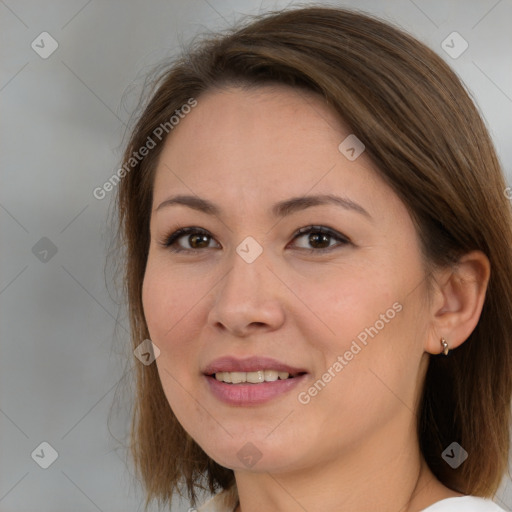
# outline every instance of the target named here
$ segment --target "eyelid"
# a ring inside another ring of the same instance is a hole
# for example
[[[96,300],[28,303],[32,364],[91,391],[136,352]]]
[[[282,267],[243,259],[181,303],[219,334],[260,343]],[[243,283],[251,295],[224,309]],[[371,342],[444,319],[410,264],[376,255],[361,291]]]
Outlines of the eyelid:
[[[208,230],[195,226],[191,226],[187,227],[178,227],[173,229],[170,234],[164,237],[160,243],[163,247],[171,250],[174,252],[190,252],[188,251],[197,252],[199,249],[185,249],[187,248],[172,249],[172,245],[176,242],[181,238],[187,235],[196,234],[202,234],[208,236],[213,240],[215,239]]]
[[[346,236],[336,230],[324,225],[311,225],[298,229],[294,234],[292,240],[309,233],[322,233],[327,235],[341,242],[348,243],[346,244],[352,243],[350,239]],[[315,252],[321,251],[321,249],[316,249]]]
[[[313,253],[318,253],[327,252],[344,245],[353,244],[348,237],[334,229],[324,225],[308,225],[297,230],[292,236],[292,242],[300,237],[310,233],[320,233],[325,234],[339,242],[325,248],[314,249],[316,248],[297,248],[301,251]],[[175,228],[170,235],[165,236],[163,240],[159,242],[162,246],[176,253],[183,252],[198,252],[202,249],[171,248],[176,242],[187,235],[196,234],[202,234],[208,236],[211,240],[215,240],[212,234],[206,229],[195,226]],[[203,249],[208,249],[209,247]]]

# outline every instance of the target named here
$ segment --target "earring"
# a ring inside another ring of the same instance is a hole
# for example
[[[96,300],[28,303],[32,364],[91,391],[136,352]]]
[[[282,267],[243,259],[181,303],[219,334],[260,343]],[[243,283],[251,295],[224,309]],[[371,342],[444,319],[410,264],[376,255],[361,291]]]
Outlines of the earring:
[[[443,347],[443,351],[444,355],[448,355],[449,349],[448,343],[447,342],[444,337],[441,337],[440,342],[441,343]]]

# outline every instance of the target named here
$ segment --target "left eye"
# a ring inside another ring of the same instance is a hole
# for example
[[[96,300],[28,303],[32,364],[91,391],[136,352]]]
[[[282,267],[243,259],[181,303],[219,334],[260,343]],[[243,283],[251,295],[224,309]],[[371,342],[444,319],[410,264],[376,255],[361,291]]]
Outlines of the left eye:
[[[345,245],[350,243],[349,239],[343,235],[329,228],[322,226],[310,226],[305,228],[301,228],[294,236],[294,240],[296,240],[307,236],[306,243],[313,245],[316,249],[311,249],[308,247],[302,247],[302,249],[312,252],[320,252],[330,250],[338,246]],[[337,240],[338,244],[331,245],[329,241],[331,239]]]
[[[298,247],[299,249],[311,252],[320,252],[332,250],[336,247],[346,245],[351,243],[349,239],[343,235],[331,229],[324,226],[309,226],[299,229],[293,236],[293,241],[302,238],[306,238],[306,243],[310,244],[314,248],[306,247]],[[210,233],[202,228],[190,227],[178,229],[162,241],[162,245],[174,252],[190,252],[210,248],[210,242],[214,240]],[[179,244],[180,239],[184,239],[188,242],[188,247]],[[339,243],[331,244],[333,240]]]

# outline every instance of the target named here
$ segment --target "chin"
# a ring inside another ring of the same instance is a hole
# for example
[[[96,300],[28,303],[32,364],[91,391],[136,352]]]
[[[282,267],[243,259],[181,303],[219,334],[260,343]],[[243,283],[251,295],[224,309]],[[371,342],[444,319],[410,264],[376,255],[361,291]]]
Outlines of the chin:
[[[281,472],[294,469],[298,469],[300,465],[298,461],[299,454],[293,451],[293,446],[285,441],[280,442],[278,446],[268,440],[264,439],[260,441],[250,437],[245,437],[243,440],[229,439],[229,441],[223,440],[225,444],[219,449],[220,442],[210,446],[202,446],[203,450],[217,463],[222,466],[235,471],[250,471],[255,473],[272,472]]]

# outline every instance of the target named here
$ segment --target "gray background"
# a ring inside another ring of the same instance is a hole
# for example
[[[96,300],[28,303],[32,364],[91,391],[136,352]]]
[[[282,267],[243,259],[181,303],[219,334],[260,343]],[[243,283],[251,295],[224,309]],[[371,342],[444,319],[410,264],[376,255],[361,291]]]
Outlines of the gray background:
[[[113,192],[100,201],[91,193],[118,169],[126,123],[138,98],[144,74],[163,58],[177,53],[181,41],[187,41],[195,34],[231,24],[241,15],[285,7],[288,2],[195,0],[189,2],[116,0],[28,1],[0,0],[0,50],[1,152],[0,223],[3,242],[0,270],[0,511],[141,511],[142,493],[125,461],[130,409],[129,388],[135,362],[128,349],[128,321],[110,284],[113,275],[105,263],[111,237],[108,215]],[[510,63],[512,0],[452,1],[400,0],[386,1],[331,1],[332,5],[351,6],[377,14],[405,28],[444,57],[469,87],[486,121],[511,184],[512,154],[512,72]],[[455,60],[445,53],[440,43],[455,30],[469,43],[469,48]],[[45,440],[58,452],[58,457],[48,469],[42,469],[30,455]],[[46,30],[60,45],[51,56],[43,60],[30,46]],[[512,485],[506,478],[496,499],[505,510],[512,510]],[[188,503],[176,503],[172,510],[186,511]],[[114,398],[117,405],[108,417]]]

